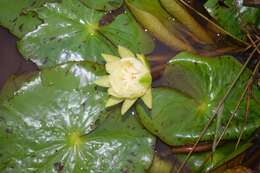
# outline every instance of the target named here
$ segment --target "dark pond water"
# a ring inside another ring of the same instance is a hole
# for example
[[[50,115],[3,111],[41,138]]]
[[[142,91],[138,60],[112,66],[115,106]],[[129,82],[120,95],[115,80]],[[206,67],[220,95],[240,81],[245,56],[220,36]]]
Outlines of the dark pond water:
[[[18,51],[16,47],[16,38],[13,36],[6,30],[0,27],[0,90],[6,80],[12,75],[15,75],[24,73],[37,70],[37,66],[32,63],[33,62],[25,61]]]

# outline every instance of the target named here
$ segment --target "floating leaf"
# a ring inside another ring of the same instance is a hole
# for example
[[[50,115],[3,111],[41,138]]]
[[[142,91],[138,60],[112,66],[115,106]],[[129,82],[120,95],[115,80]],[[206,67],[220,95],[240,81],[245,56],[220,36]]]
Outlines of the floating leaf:
[[[260,10],[259,8],[247,7],[243,6],[240,2],[241,1],[229,0],[224,0],[223,4],[222,5],[217,1],[219,0],[208,0],[204,6],[208,11],[217,21],[224,29],[241,39],[243,39],[245,35],[245,31],[250,31],[250,27],[254,26],[260,29]]]
[[[44,7],[37,10],[39,17],[44,20],[44,23],[35,30],[29,33],[23,38],[19,44],[19,48],[24,57],[30,59],[35,62],[38,66],[43,67],[51,66],[69,61],[89,60],[101,63],[104,62],[101,53],[116,54],[117,49],[116,45],[120,45],[128,47],[131,51],[138,52],[147,53],[152,51],[154,47],[153,41],[141,28],[135,21],[133,17],[127,12],[120,15],[110,24],[103,26],[99,26],[99,21],[102,17],[105,14],[88,8],[78,1],[68,0],[64,0],[60,3],[47,3]]]
[[[157,172],[164,173],[171,173],[173,168],[173,163],[172,165],[171,161],[167,161],[162,159],[156,155],[155,154],[153,161],[153,162],[149,170],[149,173],[159,173]]]
[[[0,25],[1,25],[7,28],[15,35],[19,38],[20,38],[37,27],[41,22],[37,17],[37,15],[31,12],[25,10],[28,8],[33,8],[41,6],[44,2],[49,2],[54,0],[7,0],[1,0],[0,3]]]
[[[147,129],[161,138],[165,143],[172,145],[180,145],[190,143],[194,143],[198,138],[201,132],[215,111],[217,106],[232,82],[236,77],[242,66],[234,58],[226,56],[213,58],[201,57],[187,53],[181,53],[170,61],[161,79],[158,81],[157,88],[153,89],[153,107],[152,111],[147,110],[142,106],[138,106],[138,110],[141,121]],[[232,92],[219,111],[220,122],[219,133],[223,130],[243,91],[251,73],[247,69],[240,78]],[[250,99],[250,115],[248,118],[248,122],[244,130],[244,138],[247,138],[254,130],[260,126],[260,106],[255,99]],[[244,115],[246,104],[244,100],[224,136],[224,139],[237,139],[244,122]],[[216,129],[216,121],[212,125],[201,140],[213,140]],[[256,98],[260,98],[260,92],[254,86],[253,91]]]
[[[189,45],[185,43],[183,39],[179,38],[181,35],[176,28],[178,24],[176,23],[175,19],[170,16],[161,6],[159,0],[127,0],[125,1],[127,5],[139,22],[153,34],[156,38],[164,43],[170,47],[182,50],[192,51],[192,49]]]
[[[165,9],[173,16],[187,27],[191,31],[195,34],[197,38],[206,43],[213,43],[213,41],[210,36],[202,26],[194,19],[180,2],[177,1],[179,0],[160,0],[160,1]]]
[[[123,0],[81,0],[81,2],[82,2],[87,6],[93,9],[99,10],[106,11],[112,10],[118,8],[123,4]]]
[[[99,173],[120,173],[124,172],[135,173],[142,173],[148,168],[152,160],[153,152],[154,138],[147,132],[142,127],[136,119],[136,115],[132,112],[124,117],[121,116],[119,107],[105,111],[105,103],[107,99],[106,93],[94,84],[97,76],[104,75],[104,67],[88,62],[82,62],[80,63],[69,63],[29,75],[20,77],[16,80],[10,80],[7,85],[17,89],[12,91],[4,89],[1,96],[0,107],[0,172],[5,173],[41,173],[45,172],[52,173],[60,172],[69,173],[75,172],[80,173],[92,172]],[[22,78],[27,80],[22,82]]]

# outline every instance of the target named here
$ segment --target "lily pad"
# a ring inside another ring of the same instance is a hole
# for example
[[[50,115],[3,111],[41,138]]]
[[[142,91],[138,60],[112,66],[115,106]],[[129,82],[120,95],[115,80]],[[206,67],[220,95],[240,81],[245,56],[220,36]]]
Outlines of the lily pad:
[[[123,4],[123,0],[82,0],[80,1],[84,3],[84,4],[90,8],[98,10],[106,11],[113,10],[118,8]]]
[[[207,10],[214,19],[216,19],[219,24],[227,31],[231,33],[241,39],[244,39],[245,35],[245,31],[249,31],[250,33],[250,28],[255,27],[259,28],[260,30],[260,10],[259,8],[247,7],[243,6],[240,1],[232,0],[224,0],[222,5],[218,0],[208,0],[204,5]]]
[[[197,38],[205,43],[212,44],[213,44],[213,40],[212,39],[208,33],[193,17],[178,0],[160,0],[161,3],[164,8],[173,16],[188,28]]]
[[[137,108],[141,120],[145,127],[160,138],[169,145],[180,145],[190,143],[194,143],[197,139],[207,123],[216,110],[217,106],[232,82],[235,79],[241,68],[241,64],[232,57],[227,56],[211,58],[203,57],[187,53],[179,54],[169,62],[163,75],[156,85],[157,88],[153,89],[153,109],[150,111],[143,106],[138,105]],[[250,76],[251,72],[246,70],[236,84],[231,93],[220,109],[218,116],[218,124],[215,120],[202,139],[204,141],[214,139],[214,134],[219,135],[223,130],[241,95]],[[238,138],[244,122],[244,115],[246,108],[246,101],[244,100],[230,125],[223,139],[230,140]],[[250,103],[250,114],[248,118],[248,122],[244,130],[244,134],[243,138],[250,136],[260,125],[260,105],[251,96]],[[256,98],[260,98],[260,91],[254,86],[252,91]],[[216,132],[216,126],[218,130]]]
[[[121,45],[127,47],[134,52],[144,53],[148,53],[152,51],[154,47],[153,39],[146,33],[142,29],[135,21],[129,12],[126,12],[116,17],[112,23],[100,27],[99,22],[104,13],[88,8],[78,1],[68,0],[64,0],[60,3],[47,3],[41,8],[37,10],[38,15],[45,22],[35,30],[29,33],[23,38],[19,44],[19,49],[26,59],[30,59],[41,67],[47,67],[62,63],[69,61],[79,61],[84,59],[96,62],[103,63],[104,61],[100,53],[113,54],[117,54],[117,45]]]
[[[49,2],[52,0],[1,0],[0,3],[0,25],[5,27],[11,31],[9,32],[11,32],[19,38],[23,36],[27,33],[35,29],[41,22],[35,13],[27,11],[28,8],[35,8],[40,6],[45,2]]]
[[[126,0],[125,2],[131,11],[138,21],[142,24],[144,28],[148,29],[156,38],[170,47],[176,49],[189,51],[193,51],[193,49],[189,44],[185,42],[185,39],[181,37],[182,35],[179,31],[178,29],[180,24],[164,10],[159,1],[160,0]]]
[[[1,94],[0,109],[0,172],[5,173],[55,173],[59,172],[68,173],[84,173],[88,172],[103,173],[120,173],[125,172],[134,173],[138,172],[143,173],[149,166],[153,156],[153,151],[154,139],[139,123],[134,112],[129,112],[128,116],[122,117],[120,113],[120,108],[105,110],[105,103],[107,99],[106,92],[97,87],[94,83],[97,77],[104,74],[104,67],[88,62],[64,64],[51,69],[47,69],[36,73],[16,78],[8,82],[9,90],[4,89]],[[13,85],[16,90],[11,91],[9,87]]]

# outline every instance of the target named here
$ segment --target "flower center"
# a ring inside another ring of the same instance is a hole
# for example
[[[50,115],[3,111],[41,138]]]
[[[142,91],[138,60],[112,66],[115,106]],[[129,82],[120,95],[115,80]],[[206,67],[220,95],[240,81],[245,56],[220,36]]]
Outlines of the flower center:
[[[79,145],[83,142],[81,136],[79,132],[74,132],[70,134],[69,137],[69,141],[70,145],[75,146],[75,145]]]
[[[133,80],[139,80],[137,79],[141,76],[139,75],[143,72],[138,71],[138,65],[141,65],[137,63],[133,64],[135,63],[128,61],[124,61],[124,72],[123,70],[124,75],[122,76],[123,78],[123,80],[130,82]]]
[[[197,115],[203,115],[206,111],[208,109],[208,105],[207,102],[203,102],[198,106],[197,111]]]
[[[92,36],[96,34],[96,33],[99,28],[98,24],[87,24],[86,27],[87,32]]]

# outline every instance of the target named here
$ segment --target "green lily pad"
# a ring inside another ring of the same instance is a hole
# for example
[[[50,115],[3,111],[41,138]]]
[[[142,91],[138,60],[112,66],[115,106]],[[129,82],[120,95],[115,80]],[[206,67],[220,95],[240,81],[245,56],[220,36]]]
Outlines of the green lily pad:
[[[87,6],[93,9],[105,11],[113,10],[118,8],[123,4],[123,0],[81,0],[81,2],[82,2]]]
[[[105,103],[108,97],[106,92],[97,87],[94,82],[98,76],[104,75],[104,67],[88,62],[64,64],[51,69],[47,69],[33,74],[22,76],[8,82],[6,88],[2,91],[0,103],[0,172],[5,173],[55,173],[59,172],[68,173],[85,173],[90,172],[101,173],[105,172],[110,173],[120,173],[124,172],[135,173],[143,173],[149,166],[153,156],[154,137],[149,134],[139,123],[134,112],[130,112],[126,117],[121,116],[119,106],[109,110],[105,110]],[[16,89],[11,92],[10,88]]]
[[[180,145],[190,143],[194,143],[198,138],[201,132],[215,111],[217,106],[232,82],[235,79],[242,66],[232,57],[227,56],[211,58],[203,57],[187,53],[181,53],[170,61],[162,77],[157,84],[157,88],[153,89],[153,109],[150,111],[139,105],[137,107],[141,121],[147,129],[156,135],[169,145]],[[202,139],[204,141],[214,139],[214,134],[218,134],[222,132],[241,95],[250,76],[250,71],[246,70],[240,78],[229,96],[220,110],[218,124],[215,120]],[[260,105],[251,96],[250,103],[250,113],[248,118],[248,122],[244,130],[244,134],[243,138],[250,136],[260,125]],[[246,104],[244,100],[229,127],[223,139],[230,140],[238,138],[244,122],[244,116]],[[260,92],[254,85],[253,92],[256,98],[260,98]],[[216,126],[218,130],[216,133]]]
[[[170,47],[175,49],[189,51],[193,51],[193,49],[189,44],[185,42],[185,40],[179,30],[180,28],[180,23],[173,18],[172,16],[168,14],[168,12],[164,10],[159,1],[160,0],[126,0],[125,2],[130,10],[139,22],[141,24],[159,40]]]
[[[35,13],[27,11],[28,8],[35,8],[40,6],[45,2],[55,1],[53,0],[5,0],[1,0],[0,3],[0,25],[5,27],[10,30],[10,32],[17,36],[19,39],[27,33],[35,29],[41,22]]]
[[[250,29],[252,25],[260,29],[260,10],[259,8],[247,7],[243,6],[242,4],[237,1],[233,0],[224,0],[224,5],[221,5],[218,1],[220,0],[209,0],[205,3],[205,7],[213,18],[216,19],[219,24],[227,31],[231,33],[241,39],[245,39],[245,31],[250,31]]]
[[[99,20],[103,17],[104,13],[88,8],[78,1],[68,0],[64,0],[60,3],[47,3],[44,7],[37,10],[39,17],[44,20],[44,23],[35,30],[27,34],[19,43],[19,48],[24,57],[31,60],[41,67],[46,67],[51,66],[69,61],[79,61],[84,59],[96,62],[103,63],[104,61],[100,53],[115,54],[117,53],[117,45],[121,45],[127,47],[134,52],[138,53],[148,53],[152,51],[154,47],[153,39],[146,33],[142,29],[135,21],[129,12],[124,13],[115,18],[113,22],[104,26],[99,26]]]

